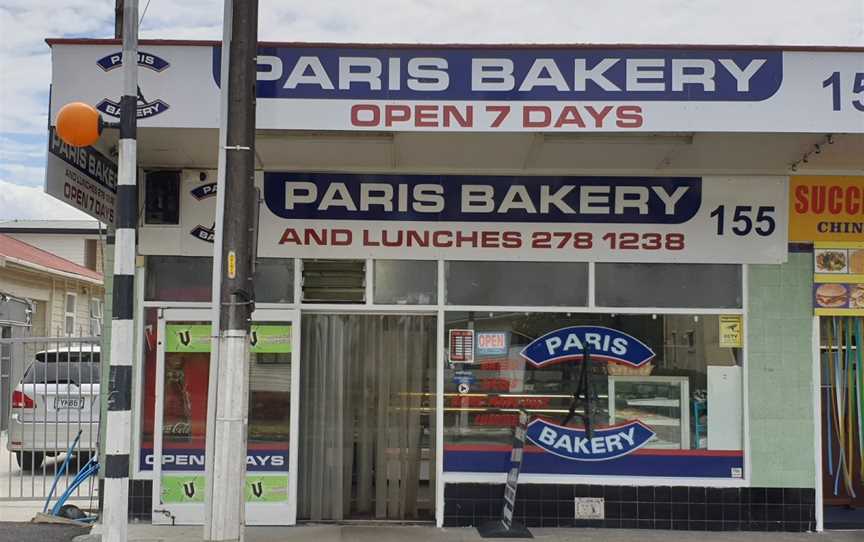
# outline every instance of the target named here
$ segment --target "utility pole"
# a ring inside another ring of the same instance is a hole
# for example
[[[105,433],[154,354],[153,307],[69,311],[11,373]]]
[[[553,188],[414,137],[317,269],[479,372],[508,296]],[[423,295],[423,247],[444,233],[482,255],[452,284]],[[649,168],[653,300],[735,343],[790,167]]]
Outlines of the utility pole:
[[[136,183],[137,167],[137,118],[138,0],[127,0],[123,3],[122,50],[122,73],[123,77],[119,129],[119,146],[112,303],[112,315],[105,438],[104,449],[105,455],[102,523],[104,530],[103,540],[114,542],[127,542],[130,438],[131,434],[131,401],[132,365],[134,357],[133,309],[134,305],[134,280],[138,199]]]
[[[255,208],[258,198],[254,185],[255,89],[257,66],[257,0],[226,0],[222,52],[222,119],[220,129],[220,155],[217,185],[216,237],[214,244],[214,332],[218,313],[218,330],[211,353],[211,383],[209,391],[206,461],[207,481],[206,485],[204,541],[242,541],[244,536],[245,512],[245,482],[247,450],[249,337],[251,315],[254,304],[252,277],[254,252],[253,239]]]
[[[123,28],[124,2],[125,0],[115,0],[115,30],[114,34],[116,40],[122,38]]]

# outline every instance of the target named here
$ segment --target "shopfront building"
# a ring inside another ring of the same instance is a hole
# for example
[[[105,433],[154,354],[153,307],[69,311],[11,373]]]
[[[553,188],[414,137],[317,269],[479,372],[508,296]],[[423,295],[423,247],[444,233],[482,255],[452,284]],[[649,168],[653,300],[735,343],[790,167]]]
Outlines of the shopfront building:
[[[790,242],[790,168],[804,156],[824,174],[861,175],[864,117],[853,105],[863,97],[842,86],[838,109],[813,60],[834,62],[839,88],[861,71],[862,51],[784,51],[777,49],[368,47],[262,44],[259,56],[257,163],[258,219],[250,375],[246,522],[286,526],[305,521],[392,520],[470,527],[500,516],[520,410],[529,416],[514,516],[531,527],[578,526],[707,530],[815,530],[822,519],[818,321],[814,319],[814,248]],[[213,43],[143,42],[140,55],[142,96],[139,106],[140,220],[137,270],[139,362],[136,366],[132,513],[155,523],[202,523],[209,362],[220,49]],[[54,81],[51,110],[71,100],[87,100],[110,117],[113,42],[53,41]],[[92,77],[105,82],[103,89],[79,83]]]

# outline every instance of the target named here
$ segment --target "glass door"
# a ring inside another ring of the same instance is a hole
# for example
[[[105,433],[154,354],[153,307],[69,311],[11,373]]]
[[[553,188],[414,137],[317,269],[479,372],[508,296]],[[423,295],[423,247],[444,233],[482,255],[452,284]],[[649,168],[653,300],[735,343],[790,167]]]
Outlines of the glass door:
[[[208,394],[210,374],[211,328],[208,310],[165,309],[158,322],[155,411],[155,424],[153,457],[161,457],[161,461],[154,461],[153,520],[154,524],[201,524],[204,520],[204,502],[206,490],[205,457]],[[286,525],[295,523],[296,514],[295,491],[296,453],[292,453],[292,441],[296,434],[296,357],[299,352],[299,333],[295,333],[296,310],[261,310],[254,314],[250,337],[249,391],[246,474],[246,523],[252,525]]]
[[[304,348],[300,378],[302,408],[304,413],[299,442],[299,514],[302,519],[314,521],[371,520],[432,521],[435,516],[435,389],[435,356],[436,318],[430,315],[384,314],[304,314],[302,329]]]

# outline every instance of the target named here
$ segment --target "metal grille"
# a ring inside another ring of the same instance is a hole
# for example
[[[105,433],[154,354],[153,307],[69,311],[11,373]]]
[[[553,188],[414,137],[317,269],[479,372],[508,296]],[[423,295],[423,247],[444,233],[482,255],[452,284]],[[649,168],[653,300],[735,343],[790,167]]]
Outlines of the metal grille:
[[[302,272],[303,303],[365,303],[365,262],[361,260],[304,260]]]
[[[63,493],[90,457],[98,453],[100,409],[100,337],[39,337],[35,338],[0,338],[0,348],[9,365],[9,377],[3,383],[6,388],[1,395],[11,402],[6,410],[6,429],[0,433],[0,501],[39,501],[47,497],[57,477],[54,497]],[[97,482],[94,476],[76,489],[71,498],[77,500],[89,500],[91,509],[96,503]],[[69,454],[68,449],[80,432],[77,447]],[[56,475],[68,457],[67,467],[60,477]]]

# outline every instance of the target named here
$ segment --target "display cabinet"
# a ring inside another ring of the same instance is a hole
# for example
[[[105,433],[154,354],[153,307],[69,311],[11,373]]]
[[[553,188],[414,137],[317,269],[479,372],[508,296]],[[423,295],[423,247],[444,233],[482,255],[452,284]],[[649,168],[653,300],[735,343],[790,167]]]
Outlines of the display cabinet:
[[[608,380],[608,408],[610,425],[615,425],[634,420],[638,420],[651,428],[656,435],[645,448],[664,449],[690,449],[689,396],[689,383],[687,377],[665,376],[627,376],[609,375]]]

